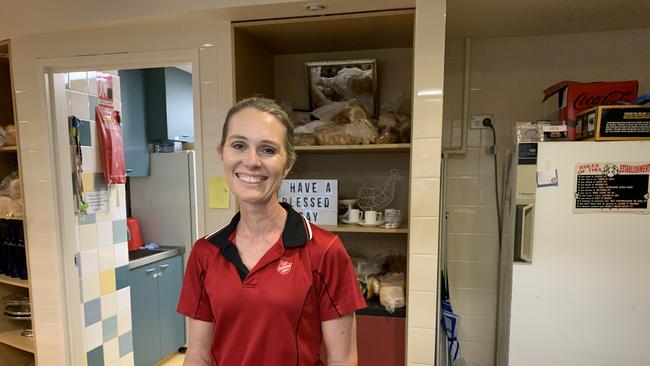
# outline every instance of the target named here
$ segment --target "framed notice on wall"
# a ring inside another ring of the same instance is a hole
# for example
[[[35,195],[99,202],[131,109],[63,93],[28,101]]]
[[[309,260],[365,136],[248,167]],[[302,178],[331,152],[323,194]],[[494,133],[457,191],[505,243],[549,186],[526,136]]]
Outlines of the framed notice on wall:
[[[650,162],[642,163],[603,162],[599,163],[580,163],[576,165],[575,198],[572,210],[576,213],[611,212],[625,212],[646,214],[650,212],[648,207],[650,179]]]
[[[279,201],[288,203],[297,211],[304,215],[310,222],[320,225],[337,225],[338,203],[338,180],[306,179],[284,179],[279,192]]]

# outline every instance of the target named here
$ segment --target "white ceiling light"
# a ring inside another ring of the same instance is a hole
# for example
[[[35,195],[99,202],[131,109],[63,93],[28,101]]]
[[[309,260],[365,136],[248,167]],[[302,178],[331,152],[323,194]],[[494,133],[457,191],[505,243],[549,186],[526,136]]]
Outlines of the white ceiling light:
[[[305,6],[305,8],[309,11],[316,12],[325,10],[327,7],[326,5],[318,3],[312,3]]]

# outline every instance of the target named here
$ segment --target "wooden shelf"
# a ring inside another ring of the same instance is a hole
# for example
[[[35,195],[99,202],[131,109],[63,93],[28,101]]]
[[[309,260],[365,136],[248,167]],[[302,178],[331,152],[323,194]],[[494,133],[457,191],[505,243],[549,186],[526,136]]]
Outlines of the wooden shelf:
[[[380,227],[365,227],[357,225],[347,224],[340,224],[336,226],[324,225],[322,227],[327,230],[333,232],[338,232],[361,233],[371,233],[394,234],[408,234],[408,228],[387,229]]]
[[[21,335],[23,329],[18,329],[14,330],[0,332],[0,343],[5,344],[18,349],[31,353],[35,353],[34,338],[32,337],[25,337]]]
[[[0,152],[16,152],[17,150],[17,146],[7,146],[3,147],[0,147]]]
[[[382,153],[407,152],[411,149],[411,143],[401,143],[399,144],[381,144],[359,145],[334,145],[312,146],[296,146],[295,148],[296,152],[323,153],[342,153],[340,152],[351,153],[378,152]]]
[[[4,216],[0,216],[0,220],[13,220],[22,221],[23,219],[23,217],[14,217]]]
[[[28,288],[30,287],[29,280],[25,280],[14,278],[1,274],[0,275],[0,283],[2,283],[20,287]]]

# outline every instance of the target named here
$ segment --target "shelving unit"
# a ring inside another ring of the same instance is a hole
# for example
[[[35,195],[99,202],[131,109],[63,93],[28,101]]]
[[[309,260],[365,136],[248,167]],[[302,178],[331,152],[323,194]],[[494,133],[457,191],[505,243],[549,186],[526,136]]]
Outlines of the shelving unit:
[[[380,227],[365,227],[357,225],[349,224],[339,224],[335,226],[324,225],[323,228],[327,230],[332,232],[349,233],[365,233],[388,234],[408,234],[408,228],[387,229]]]
[[[396,112],[411,114],[414,12],[410,10],[393,11],[238,23],[233,24],[235,79],[235,95],[237,100],[258,94],[291,104],[295,110],[310,111],[308,84],[305,69],[305,62],[361,59],[375,59],[378,73],[378,102],[381,111],[382,101],[390,100],[401,94],[408,97]],[[360,186],[368,182],[382,184],[393,169],[398,169],[401,177],[390,207],[401,210],[403,218],[408,218],[409,187],[411,143],[390,144],[307,146],[296,146],[298,157],[288,179],[336,179],[338,183],[338,199],[357,198]],[[376,300],[369,303],[369,307],[358,312],[357,331],[360,364],[397,365],[404,360],[406,335],[405,326],[406,308],[399,309],[394,313],[388,313]],[[393,229],[342,224],[322,227],[338,234],[351,255],[370,258],[378,253],[395,252],[406,255],[408,251],[408,221],[403,219],[403,227]],[[390,349],[394,356],[378,360],[373,356],[377,349]]]
[[[31,353],[35,353],[35,349],[34,342],[33,338],[21,336],[23,329],[16,329],[12,330],[0,332],[0,343],[2,343],[18,349],[24,351]]]
[[[35,356],[36,350],[34,337],[26,337],[21,335],[26,324],[25,321],[17,321],[6,318],[0,315],[0,365],[25,366],[35,364]],[[9,41],[0,41],[0,124],[4,127],[9,124],[15,124],[15,116],[13,99],[14,95],[11,80]],[[0,150],[0,179],[15,171],[19,171],[20,165],[20,158],[18,146],[2,146]],[[17,293],[30,296],[32,300],[30,281],[14,278],[4,275],[0,275],[0,302],[6,296]],[[0,221],[5,220],[15,221],[17,225],[22,226],[23,232],[25,223],[24,217],[0,217]],[[28,245],[26,236],[24,246]]]
[[[30,287],[29,280],[25,280],[14,278],[1,274],[0,275],[0,283],[18,287],[28,288]]]

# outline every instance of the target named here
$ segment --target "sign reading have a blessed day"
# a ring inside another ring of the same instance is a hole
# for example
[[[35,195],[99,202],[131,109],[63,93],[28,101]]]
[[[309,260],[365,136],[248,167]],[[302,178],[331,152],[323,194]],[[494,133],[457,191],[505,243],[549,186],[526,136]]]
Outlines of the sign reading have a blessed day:
[[[288,203],[297,211],[303,214],[310,222],[320,225],[336,225],[338,212],[338,180],[302,179],[284,179],[281,185],[279,193],[279,201]]]

